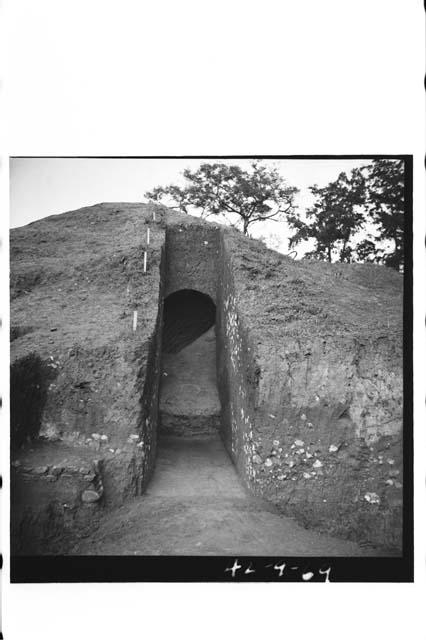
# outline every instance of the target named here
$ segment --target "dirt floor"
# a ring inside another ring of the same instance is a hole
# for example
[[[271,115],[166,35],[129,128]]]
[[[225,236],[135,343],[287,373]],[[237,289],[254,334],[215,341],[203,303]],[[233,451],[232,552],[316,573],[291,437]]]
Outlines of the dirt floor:
[[[342,556],[370,556],[379,555],[371,548],[362,548],[354,543],[305,530],[291,518],[281,516],[272,505],[248,494],[242,485],[218,435],[198,438],[190,437],[165,437],[160,440],[155,473],[145,495],[129,502],[123,507],[108,515],[94,534],[73,547],[71,553],[86,555],[233,555]]]
[[[219,426],[221,407],[218,393],[216,377],[216,343],[215,328],[211,327],[207,332],[177,353],[171,353],[163,354],[163,366],[160,397],[161,431],[170,435],[197,435],[216,432]]]

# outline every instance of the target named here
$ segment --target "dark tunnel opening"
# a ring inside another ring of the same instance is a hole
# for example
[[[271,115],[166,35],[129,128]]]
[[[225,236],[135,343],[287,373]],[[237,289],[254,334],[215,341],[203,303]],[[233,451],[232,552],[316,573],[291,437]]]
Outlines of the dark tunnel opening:
[[[163,353],[177,353],[193,342],[207,331],[215,324],[216,314],[216,306],[211,297],[198,291],[190,289],[183,289],[175,292],[166,297],[164,301],[163,324]]]

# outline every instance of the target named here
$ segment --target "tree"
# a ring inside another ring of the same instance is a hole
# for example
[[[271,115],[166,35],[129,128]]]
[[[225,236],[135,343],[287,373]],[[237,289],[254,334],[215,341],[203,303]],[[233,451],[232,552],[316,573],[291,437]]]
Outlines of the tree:
[[[378,251],[376,245],[373,241],[368,239],[364,239],[357,244],[355,249],[355,253],[357,257],[360,262],[378,262]]]
[[[305,254],[305,257],[313,257],[331,261],[335,255],[340,262],[350,262],[353,251],[350,242],[351,238],[363,225],[365,217],[362,207],[365,201],[365,181],[362,172],[358,169],[353,169],[349,178],[344,172],[340,173],[337,179],[321,189],[316,185],[309,187],[316,200],[313,206],[306,211],[306,221],[301,218],[300,214],[291,214],[288,219],[289,225],[297,231],[290,239],[289,244],[290,248],[305,240],[313,239],[315,243],[314,250]]]
[[[182,173],[187,183],[183,188],[177,185],[160,186],[145,194],[146,198],[167,203],[173,208],[179,209],[186,213],[192,208],[199,209],[202,215],[222,215],[233,225],[242,228],[243,233],[247,235],[249,227],[256,222],[269,220],[277,221],[294,212],[294,197],[298,189],[287,184],[276,168],[270,168],[256,161],[251,163],[251,170],[247,171],[236,165],[228,165],[220,163],[203,163],[195,172],[187,169]]]
[[[393,244],[393,250],[386,252],[382,251],[382,256],[378,255],[380,250],[376,250],[376,262],[381,262],[399,271],[403,268],[404,258],[404,165],[402,160],[394,160],[382,159],[372,161],[372,163],[362,168],[366,179],[367,194],[366,203],[370,219],[378,228],[380,235],[378,239],[388,241]]]

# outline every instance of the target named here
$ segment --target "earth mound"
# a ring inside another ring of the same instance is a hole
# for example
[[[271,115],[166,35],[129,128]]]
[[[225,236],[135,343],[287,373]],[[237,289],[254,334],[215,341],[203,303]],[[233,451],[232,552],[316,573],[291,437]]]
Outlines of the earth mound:
[[[76,536],[97,526],[100,517],[145,491],[154,470],[158,435],[161,430],[160,398],[163,374],[162,356],[184,354],[206,330],[212,332],[212,312],[215,308],[216,381],[221,410],[208,416],[210,428],[217,429],[245,486],[306,526],[386,550],[402,551],[402,275],[384,267],[290,259],[231,229],[154,205],[106,203],[47,218],[11,231],[11,423],[12,445],[12,537],[15,553],[68,553]],[[186,304],[169,304],[183,295]],[[193,291],[203,298],[189,297],[183,291]],[[163,308],[169,318],[163,323]]]

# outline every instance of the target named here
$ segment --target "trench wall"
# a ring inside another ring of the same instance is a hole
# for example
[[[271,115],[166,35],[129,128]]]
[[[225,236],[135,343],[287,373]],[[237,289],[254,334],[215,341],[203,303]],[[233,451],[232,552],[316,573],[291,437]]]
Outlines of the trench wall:
[[[193,289],[209,295],[216,304],[217,294],[217,276],[219,247],[218,242],[218,231],[214,227],[199,225],[186,225],[182,223],[170,225],[166,231],[166,285],[164,293],[165,297],[181,289]]]
[[[145,339],[135,347],[134,353],[136,368],[133,373],[134,378],[132,386],[133,396],[129,401],[133,403],[132,423],[126,425],[125,440],[122,436],[122,456],[108,456],[104,461],[105,495],[109,506],[121,505],[126,498],[143,493],[154,471],[157,445],[157,434],[159,423],[159,398],[161,375],[161,360],[165,261],[164,248],[162,247],[158,256],[158,261],[151,255],[151,268],[155,274],[155,288],[152,299],[148,302],[151,314],[147,313],[147,305],[143,302],[135,305],[140,321],[149,332]],[[146,325],[149,315],[151,315],[150,322]]]
[[[361,287],[351,278],[370,278],[368,267],[360,270],[348,264],[348,281],[338,282],[328,265],[314,265],[295,263],[273,252],[260,253],[258,244],[227,233],[222,237],[223,273],[220,332],[222,344],[218,354],[221,395],[224,405],[224,438],[242,476],[252,491],[275,503],[283,513],[294,516],[305,525],[395,552],[402,551],[402,349],[400,309],[403,301],[392,300],[392,294],[400,296],[399,281],[393,284],[394,274],[375,270],[368,288]],[[379,308],[386,308],[386,329],[377,315]],[[331,286],[340,303],[332,306]]]
[[[232,261],[226,247],[223,231],[220,236],[220,278],[218,288],[217,327],[217,366],[218,388],[222,407],[221,424],[221,433],[225,446],[246,486],[252,490],[256,491],[255,470],[252,460],[253,448],[253,432],[256,380],[255,366],[252,359],[248,332],[240,315],[236,296]]]

